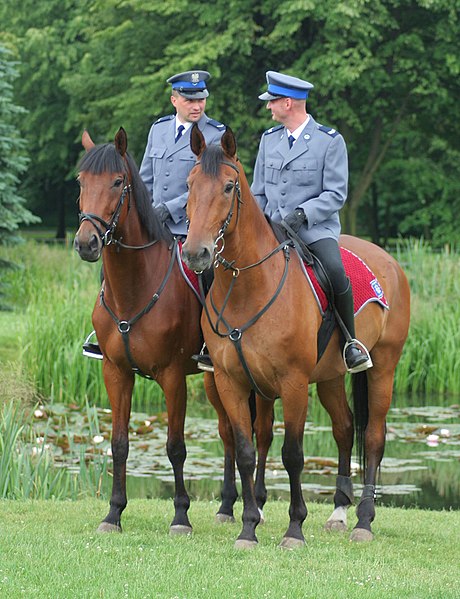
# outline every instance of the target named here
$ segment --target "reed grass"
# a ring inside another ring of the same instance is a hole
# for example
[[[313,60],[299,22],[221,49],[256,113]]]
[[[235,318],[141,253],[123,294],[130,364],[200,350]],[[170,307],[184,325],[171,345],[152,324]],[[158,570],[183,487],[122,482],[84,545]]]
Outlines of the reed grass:
[[[109,406],[101,372],[101,363],[81,356],[81,344],[92,328],[91,313],[99,291],[99,265],[84,263],[70,247],[50,246],[29,241],[20,247],[2,248],[2,256],[21,267],[4,273],[8,289],[8,299],[21,319],[15,323],[21,376],[33,381],[39,394],[60,402]],[[460,354],[457,350],[459,343],[460,297],[460,255],[450,252],[434,253],[424,241],[400,242],[394,253],[408,275],[412,292],[412,315],[410,333],[396,372],[395,391],[401,395],[421,394],[436,395],[446,401],[460,391]],[[154,408],[164,409],[164,399],[160,387],[154,383],[137,377],[133,399],[133,410],[144,411]],[[203,397],[202,376],[188,377],[189,396],[193,399]],[[1,331],[0,343],[8,332]],[[11,331],[7,345],[11,348]]]
[[[86,454],[87,448],[83,445],[76,446],[72,441],[73,436],[68,430],[69,448],[68,460],[76,465],[72,468],[57,468],[53,454],[53,447],[47,443],[47,433],[37,438],[31,423],[33,411],[17,401],[7,401],[1,406],[0,415],[0,499],[76,499],[86,496],[98,497],[104,496],[102,489],[108,489],[108,455],[95,455],[91,461],[91,465],[87,463]],[[97,419],[93,410],[87,405],[87,415],[95,435],[99,430]]]

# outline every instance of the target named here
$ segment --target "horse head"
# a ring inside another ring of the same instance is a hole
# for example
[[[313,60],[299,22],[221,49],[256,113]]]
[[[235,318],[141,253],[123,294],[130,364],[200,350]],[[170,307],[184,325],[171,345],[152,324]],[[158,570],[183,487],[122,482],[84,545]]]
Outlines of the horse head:
[[[126,161],[127,151],[127,136],[124,129],[120,128],[116,135],[113,144],[95,145],[86,129],[82,136],[82,144],[86,151],[78,166],[79,173],[77,178],[80,188],[79,204],[80,216],[80,226],[74,239],[74,247],[84,261],[95,262],[100,258],[103,247],[111,243],[114,232],[118,225],[122,223],[128,214],[131,187],[130,182],[130,172]]]
[[[197,161],[188,178],[189,193],[187,207],[187,215],[189,223],[189,229],[182,255],[186,264],[195,271],[202,271],[212,266],[216,252],[222,251],[224,234],[230,234],[236,225],[240,197],[239,178],[240,172],[237,162],[237,144],[232,130],[227,127],[220,144],[207,146],[203,134],[195,123],[191,132],[191,149],[197,157]]]

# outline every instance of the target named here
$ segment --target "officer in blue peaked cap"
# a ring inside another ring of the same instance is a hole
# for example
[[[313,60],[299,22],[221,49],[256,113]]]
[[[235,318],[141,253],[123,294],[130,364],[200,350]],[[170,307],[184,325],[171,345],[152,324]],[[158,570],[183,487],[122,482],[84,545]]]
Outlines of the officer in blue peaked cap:
[[[341,230],[339,212],[347,199],[348,177],[348,159],[345,141],[340,133],[334,129],[317,123],[307,111],[306,102],[310,91],[314,86],[306,80],[269,70],[266,74],[267,91],[258,97],[267,102],[267,109],[271,110],[272,119],[281,124],[264,132],[260,142],[251,189],[262,210],[275,222],[282,223],[288,231],[298,235],[323,264],[333,287],[335,307],[343,322],[342,328],[345,364],[348,372],[358,372],[373,366],[370,356],[364,345],[355,339],[354,306],[351,284],[345,272],[338,244],[339,235]]]

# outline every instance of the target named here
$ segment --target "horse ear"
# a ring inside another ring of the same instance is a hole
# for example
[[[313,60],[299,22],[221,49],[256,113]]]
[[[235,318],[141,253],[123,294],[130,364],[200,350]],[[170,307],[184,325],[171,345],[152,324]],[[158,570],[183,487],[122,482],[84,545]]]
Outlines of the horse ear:
[[[226,130],[221,139],[221,145],[225,154],[229,157],[232,158],[236,157],[237,149],[237,145],[235,137],[230,127],[227,127]]]
[[[120,127],[115,137],[115,146],[118,152],[123,157],[126,153],[128,144],[126,131],[125,131],[123,127]]]
[[[199,158],[205,149],[206,145],[205,139],[201,131],[196,123],[192,124],[191,132],[190,145],[192,150],[195,155]]]
[[[84,130],[84,131],[82,135],[82,144],[85,149],[87,152],[92,148],[95,146],[95,145],[90,136],[87,130]]]

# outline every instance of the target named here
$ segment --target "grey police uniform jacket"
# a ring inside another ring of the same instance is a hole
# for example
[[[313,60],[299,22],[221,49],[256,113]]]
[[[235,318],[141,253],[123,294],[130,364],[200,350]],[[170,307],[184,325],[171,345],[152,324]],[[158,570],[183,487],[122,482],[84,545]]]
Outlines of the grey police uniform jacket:
[[[150,193],[154,206],[165,204],[171,216],[167,219],[166,224],[174,235],[187,235],[186,218],[186,207],[188,196],[186,181],[189,173],[196,161],[196,157],[190,147],[190,127],[175,144],[175,114],[159,118],[151,127],[146,148],[140,169],[140,175]],[[198,120],[198,125],[204,136],[207,144],[218,143],[225,129],[224,125],[204,115]]]
[[[341,228],[338,213],[346,201],[348,182],[348,161],[346,145],[342,136],[335,130],[317,123],[311,116],[308,123],[294,144],[289,148],[288,136],[284,126],[273,127],[262,135],[258,152],[251,189],[262,210],[275,222],[280,222],[290,212],[298,207],[303,208],[309,223],[302,225],[298,235],[308,244],[324,238],[338,239]]]

